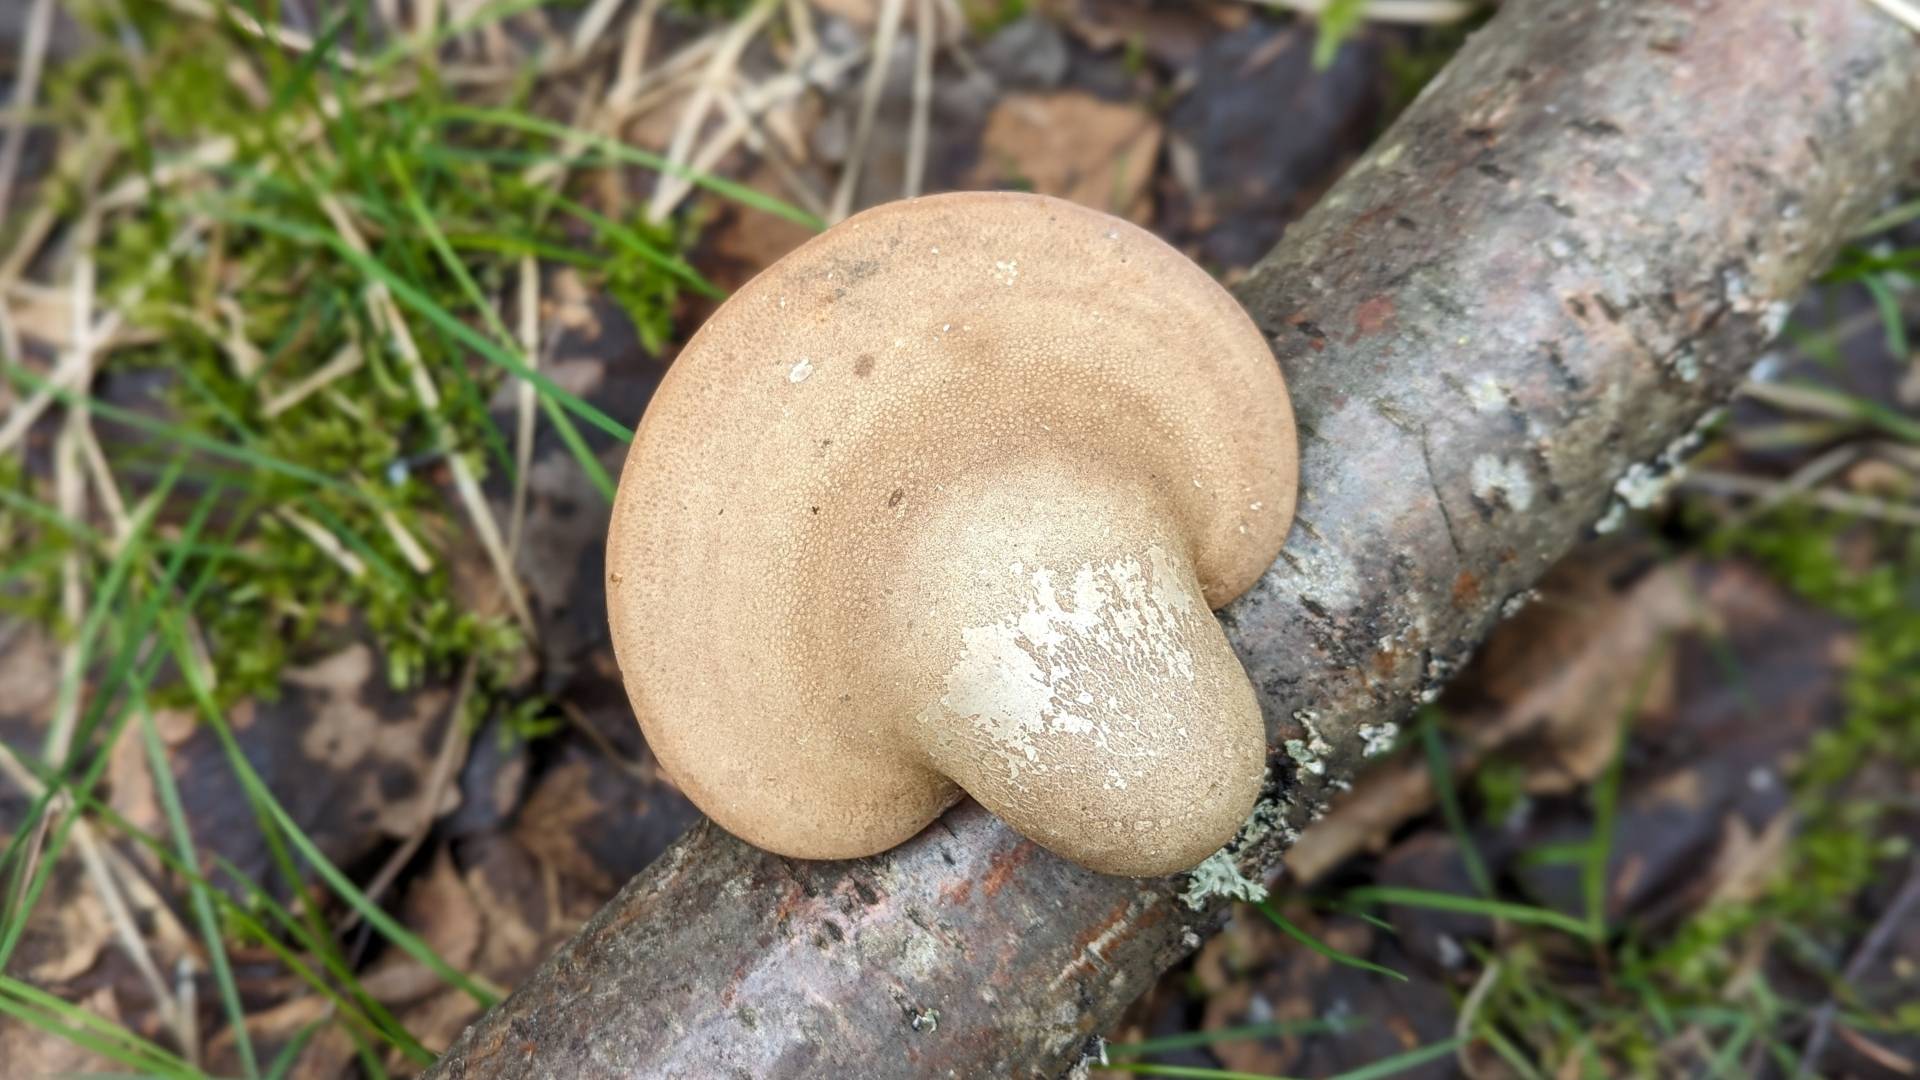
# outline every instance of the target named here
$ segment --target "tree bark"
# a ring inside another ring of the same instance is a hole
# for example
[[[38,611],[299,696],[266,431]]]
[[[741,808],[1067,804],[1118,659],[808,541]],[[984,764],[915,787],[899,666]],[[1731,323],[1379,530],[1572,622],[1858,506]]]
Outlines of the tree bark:
[[[1920,156],[1920,42],[1864,0],[1617,0],[1508,0],[1418,101],[1237,290],[1284,366],[1302,430],[1302,503],[1287,549],[1258,586],[1221,615],[1265,707],[1273,750],[1269,790],[1229,857],[1258,880],[1412,707],[1432,695],[1498,618],[1525,602],[1531,584],[1590,529],[1645,501],[1784,321],[1788,303]],[[754,850],[703,822],[635,880],[525,985],[460,1037],[431,1075],[443,1077],[1055,1077],[1074,1070],[1120,1010],[1218,923],[1226,874],[1139,881],[1087,873],[1042,851],[968,803],[912,841],[878,858],[805,864]]]

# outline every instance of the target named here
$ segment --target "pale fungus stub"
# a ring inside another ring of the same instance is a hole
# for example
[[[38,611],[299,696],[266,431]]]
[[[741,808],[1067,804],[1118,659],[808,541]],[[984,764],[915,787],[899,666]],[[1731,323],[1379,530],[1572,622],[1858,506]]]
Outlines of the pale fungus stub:
[[[616,652],[633,706],[662,765],[700,809],[741,838],[787,856],[830,859],[875,854],[913,836],[965,792],[1046,848],[1098,871],[1148,876],[1192,868],[1229,839],[1251,810],[1263,779],[1264,725],[1245,673],[1211,612],[1249,588],[1280,551],[1294,508],[1298,458],[1284,380],[1262,335],[1226,291],[1169,245],[1127,222],[1049,197],[973,192],[893,203],[848,219],[774,264],[724,304],[686,346],[646,411],[623,472],[608,542],[608,603]]]

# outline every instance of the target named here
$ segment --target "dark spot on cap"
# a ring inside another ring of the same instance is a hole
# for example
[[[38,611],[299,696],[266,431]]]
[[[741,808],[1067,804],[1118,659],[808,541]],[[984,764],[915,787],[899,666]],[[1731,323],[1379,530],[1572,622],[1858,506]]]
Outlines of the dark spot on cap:
[[[857,357],[853,370],[854,374],[858,377],[864,377],[870,374],[874,366],[874,357],[870,352]]]
[[[904,498],[904,490],[896,487],[888,497],[887,504],[889,508],[896,507]]]

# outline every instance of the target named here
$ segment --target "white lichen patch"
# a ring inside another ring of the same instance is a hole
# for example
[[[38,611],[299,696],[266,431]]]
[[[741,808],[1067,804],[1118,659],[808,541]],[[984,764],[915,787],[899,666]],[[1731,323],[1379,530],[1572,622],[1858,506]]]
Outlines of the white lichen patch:
[[[1292,718],[1304,727],[1308,736],[1304,743],[1306,749],[1311,755],[1319,756],[1331,753],[1332,747],[1322,735],[1316,723],[1320,715],[1312,709],[1301,709],[1293,711]]]
[[[1018,276],[1018,265],[1016,260],[1001,260],[995,262],[993,274],[995,280],[1001,284],[1012,287]]]
[[[1533,482],[1524,462],[1482,454],[1473,461],[1470,474],[1471,488],[1476,497],[1489,504],[1503,504],[1517,512],[1525,512],[1532,505],[1534,494]]]
[[[1289,756],[1306,771],[1317,776],[1325,774],[1326,764],[1310,748],[1306,741],[1298,739],[1289,739],[1284,742],[1284,747]]]
[[[1539,597],[1538,591],[1529,587],[1504,599],[1499,612],[1503,618],[1511,618],[1516,615],[1529,604]]]
[[[1777,300],[1766,304],[1760,318],[1760,327],[1765,341],[1771,342],[1778,338],[1787,324],[1791,310],[1791,304]]]
[[[1151,732],[1164,725],[1140,723],[1147,700],[1195,681],[1194,659],[1183,643],[1208,611],[1193,591],[1188,574],[1154,544],[1143,560],[1130,556],[1079,566],[1063,590],[1050,570],[1013,563],[1005,570],[1024,584],[1024,607],[990,623],[962,629],[962,652],[945,677],[943,695],[920,716],[924,723],[939,724],[943,715],[963,718],[1006,759],[1010,779],[1017,780],[1025,767],[1041,767],[1041,740],[1051,736],[1083,737],[1116,760],[1106,783],[1123,788],[1127,779],[1118,760],[1157,757]]]
[[[1627,507],[1636,510],[1645,509],[1655,504],[1671,487],[1679,475],[1679,468],[1663,473],[1651,465],[1644,463],[1633,463],[1615,483],[1614,491]]]
[[[789,383],[797,384],[807,379],[814,372],[814,366],[808,358],[802,357],[793,364],[788,373]]]
[[[1358,729],[1358,733],[1363,742],[1362,753],[1364,757],[1372,758],[1390,751],[1401,733],[1397,723],[1389,721],[1378,724],[1363,724]]]
[[[1466,385],[1466,396],[1476,412],[1485,415],[1494,415],[1504,412],[1509,406],[1508,390],[1496,379],[1486,375],[1481,375]]]
[[[1260,882],[1247,878],[1240,870],[1232,855],[1223,848],[1189,872],[1189,886],[1181,895],[1182,901],[1190,908],[1197,911],[1205,909],[1212,898],[1221,897],[1251,902],[1265,900],[1268,894],[1266,889]]]
[[[1690,344],[1677,350],[1670,359],[1670,366],[1674,373],[1681,381],[1690,383],[1698,380],[1701,374],[1701,365],[1697,351]]]

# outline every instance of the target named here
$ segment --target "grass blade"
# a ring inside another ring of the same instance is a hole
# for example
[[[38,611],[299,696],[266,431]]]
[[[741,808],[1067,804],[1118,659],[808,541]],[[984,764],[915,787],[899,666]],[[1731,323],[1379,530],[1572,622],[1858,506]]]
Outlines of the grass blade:
[[[204,882],[189,882],[190,901],[203,938],[215,979],[235,1040],[235,1046],[243,1072],[251,1080],[260,1077],[259,1066],[246,1024],[245,1008],[240,998],[224,943],[221,927]],[[190,865],[197,862],[194,845],[171,769],[167,761],[154,718],[146,702],[140,699],[135,706],[139,716],[146,756],[157,796],[181,860]]]
[[[1421,736],[1435,793],[1449,830],[1454,834],[1465,868],[1475,887],[1482,896],[1490,897],[1494,895],[1492,879],[1467,827],[1453,779],[1450,760],[1438,722],[1438,709],[1428,708],[1421,711],[1419,722]]]
[[[204,1075],[183,1060],[125,1028],[10,976],[0,975],[0,1012],[131,1068],[147,1073],[198,1080]]]
[[[1455,1037],[1396,1055],[1372,1064],[1338,1074],[1329,1080],[1380,1080],[1447,1056],[1456,1052],[1464,1042],[1460,1037]]]
[[[426,236],[448,271],[457,281],[470,302],[478,309],[494,335],[518,358],[518,347],[515,340],[455,253],[420,199],[397,156],[389,151],[388,160],[416,224]],[[563,412],[554,407],[547,395],[541,394],[542,403],[560,435],[588,477],[610,504],[614,500],[615,488],[610,478]],[[523,361],[519,362],[530,371],[534,369]]]
[[[1259,1074],[1213,1068],[1171,1065],[1129,1061],[1111,1063],[1105,1067],[1113,1070],[1141,1075],[1180,1078],[1187,1080],[1290,1080],[1288,1078],[1270,1074]]]
[[[1255,906],[1277,927],[1286,934],[1315,952],[1337,963],[1382,975],[1401,981],[1408,981],[1408,976],[1397,971],[1336,949],[1296,926],[1279,913],[1267,900],[1255,901]]]
[[[483,357],[528,381],[600,430],[624,442],[632,442],[633,431],[609,417],[604,412],[556,384],[545,375],[527,366],[517,355],[503,349],[465,324],[426,294],[372,258],[357,251],[337,234],[306,226],[281,221],[253,213],[228,209],[214,212],[219,218],[302,242],[325,246],[371,281],[385,285],[398,300]]]
[[[1280,1021],[1154,1038],[1134,1043],[1110,1043],[1105,1048],[1110,1056],[1133,1057],[1212,1045],[1227,1042],[1324,1034],[1341,1034],[1367,1026],[1365,1020],[1336,1018],[1292,1021]]]
[[[825,224],[822,220],[799,208],[739,183],[678,165],[661,156],[644,151],[591,132],[505,109],[467,106],[449,106],[441,109],[438,114],[443,120],[501,127],[564,141],[576,140],[615,160],[675,176],[740,203],[814,230],[824,229]]]
[[[247,759],[195,667],[185,667],[187,687],[225,751],[233,771],[252,800],[260,806],[298,852],[334,892],[396,946],[448,983],[462,990],[484,1007],[491,1007],[498,997],[447,963],[426,942],[391,918],[330,862],[281,805]],[[186,639],[174,619],[162,618],[162,633],[175,656],[184,664],[188,654]]]
[[[21,367],[9,367],[8,372],[15,380],[35,389],[47,388],[54,398],[71,407],[78,407],[116,422],[171,440],[174,444],[305,482],[320,487],[352,493],[356,498],[367,498],[349,486],[325,474],[253,449],[235,446],[190,430],[53,385],[39,376]]]
[[[1595,825],[1581,873],[1589,940],[1601,941],[1607,933],[1606,891],[1617,822],[1619,797],[1626,751],[1632,726],[1639,714],[1670,644],[1664,636],[1641,664],[1624,710],[1618,721],[1615,745],[1605,770],[1594,785],[1591,795]]]
[[[1347,895],[1353,901],[1398,905],[1482,916],[1556,929],[1584,940],[1590,940],[1590,927],[1586,922],[1553,910],[1530,905],[1464,896],[1421,889],[1381,886],[1368,886],[1351,890]]]
[[[617,244],[646,261],[679,277],[698,293],[712,299],[725,299],[725,292],[702,275],[682,258],[665,254],[630,228],[599,213],[584,205],[557,192],[551,192],[547,197],[564,212],[603,233]]]
[[[1886,343],[1892,358],[1902,358],[1911,355],[1906,330],[1906,316],[1901,307],[1900,300],[1886,282],[1875,276],[1861,278],[1862,283],[1871,295],[1883,322]]]
[[[63,790],[74,799],[47,840],[40,864],[24,890],[16,893],[10,884],[6,899],[20,898],[17,908],[8,909],[0,920],[0,971],[4,969],[23,933],[29,916],[51,876],[52,868],[78,816],[78,806],[86,801],[108,767],[111,754],[95,754],[85,773],[76,781],[67,780],[65,767],[48,780],[46,790],[35,800],[0,862],[4,864],[25,849],[21,839],[36,829]],[[116,742],[132,711],[125,701],[112,717],[104,716],[130,675],[130,697],[144,693],[166,658],[163,650],[151,650],[142,664],[138,657],[148,629],[185,561],[184,547],[168,562],[153,593],[129,622],[126,636],[80,728],[90,733],[108,727],[103,746]],[[190,611],[222,561],[217,555],[204,564],[178,607]],[[236,514],[228,531],[238,530],[248,514]],[[198,672],[198,664],[188,663],[188,669]]]

